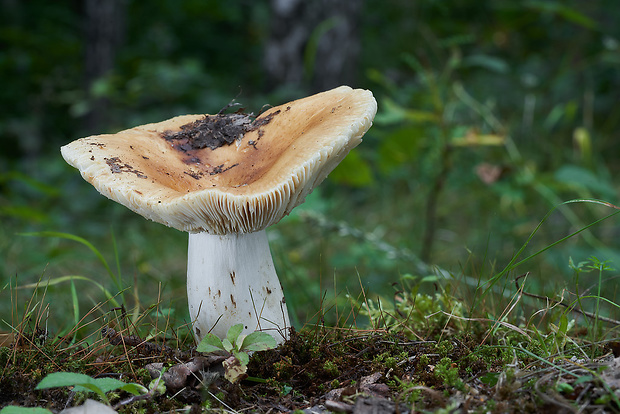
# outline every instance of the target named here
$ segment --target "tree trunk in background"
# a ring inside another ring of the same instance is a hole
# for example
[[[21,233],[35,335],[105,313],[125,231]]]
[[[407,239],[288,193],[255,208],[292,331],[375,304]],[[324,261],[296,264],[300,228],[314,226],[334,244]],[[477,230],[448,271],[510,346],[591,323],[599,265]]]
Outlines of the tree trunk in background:
[[[116,52],[122,41],[125,24],[126,6],[126,0],[85,0],[85,33],[86,37],[85,54],[85,81],[87,90],[90,90],[95,81],[105,75],[114,68],[114,64]],[[107,119],[107,115],[109,103],[107,99],[103,97],[91,99],[91,108],[85,119],[85,126],[88,133],[94,133],[101,132]]]
[[[265,50],[264,64],[268,80],[268,90],[283,87],[309,87],[313,93],[345,84],[353,84],[355,80],[356,68],[360,45],[358,22],[362,7],[363,0],[271,0],[271,32]]]

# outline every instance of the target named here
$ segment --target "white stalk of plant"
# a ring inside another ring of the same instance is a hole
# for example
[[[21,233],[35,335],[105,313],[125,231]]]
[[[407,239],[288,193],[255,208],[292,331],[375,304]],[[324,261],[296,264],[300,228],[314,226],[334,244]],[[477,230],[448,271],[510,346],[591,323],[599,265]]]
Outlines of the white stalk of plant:
[[[204,232],[198,233],[190,233],[188,252],[187,285],[189,311],[197,337],[202,338],[205,334],[210,332],[221,338],[226,336],[229,327],[239,323],[243,323],[245,331],[265,331],[274,336],[278,343],[284,341],[290,324],[283,291],[274,267],[265,230],[256,232],[215,235]]]

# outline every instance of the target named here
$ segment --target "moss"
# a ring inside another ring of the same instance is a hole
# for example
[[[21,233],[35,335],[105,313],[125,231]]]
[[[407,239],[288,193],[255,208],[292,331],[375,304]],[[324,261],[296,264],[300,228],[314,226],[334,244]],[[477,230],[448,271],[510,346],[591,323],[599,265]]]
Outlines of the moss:
[[[274,363],[273,366],[275,377],[279,379],[288,379],[293,373],[293,363],[290,357],[285,356],[279,361]]]
[[[329,360],[328,360],[324,362],[323,366],[323,370],[329,375],[333,377],[335,377],[339,375],[339,371],[338,367],[333,361]]]
[[[444,340],[439,342],[436,344],[436,349],[440,356],[443,357],[447,357],[453,351],[454,347],[453,343],[448,340]]]
[[[428,355],[426,354],[422,354],[419,358],[419,364],[423,366],[428,366],[430,363],[430,359]]]
[[[454,387],[460,390],[464,390],[464,384],[459,375],[459,371],[457,366],[451,359],[446,357],[441,359],[435,367],[434,374],[439,378],[448,386]]]

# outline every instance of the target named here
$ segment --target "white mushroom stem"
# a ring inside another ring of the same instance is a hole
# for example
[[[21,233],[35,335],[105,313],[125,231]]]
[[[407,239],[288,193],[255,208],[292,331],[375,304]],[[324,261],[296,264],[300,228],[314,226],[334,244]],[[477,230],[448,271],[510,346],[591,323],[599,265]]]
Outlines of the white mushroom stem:
[[[242,322],[246,334],[256,331],[264,331],[272,335],[279,344],[288,336],[289,320],[283,293],[271,256],[266,234],[263,230],[254,233],[217,235],[205,233],[190,233],[188,252],[187,286],[189,310],[197,340],[200,341],[206,333],[210,332],[221,338],[225,338],[229,327]]]

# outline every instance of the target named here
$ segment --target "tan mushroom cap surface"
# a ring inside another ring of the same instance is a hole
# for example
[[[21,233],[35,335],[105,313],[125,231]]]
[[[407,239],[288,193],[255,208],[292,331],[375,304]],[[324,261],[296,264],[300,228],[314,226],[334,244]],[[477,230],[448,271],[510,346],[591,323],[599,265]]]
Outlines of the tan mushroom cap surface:
[[[377,107],[371,92],[344,86],[272,108],[259,116],[258,120],[269,117],[269,122],[246,133],[240,141],[214,149],[207,148],[182,151],[174,147],[174,141],[165,139],[164,134],[180,131],[182,126],[204,118],[204,115],[183,115],[162,122],[143,125],[113,134],[99,135],[79,139],[60,148],[64,159],[80,171],[81,175],[102,194],[149,219],[183,231],[217,234],[247,233],[261,230],[277,222],[299,204],[338,164],[361,139],[372,123]]]

